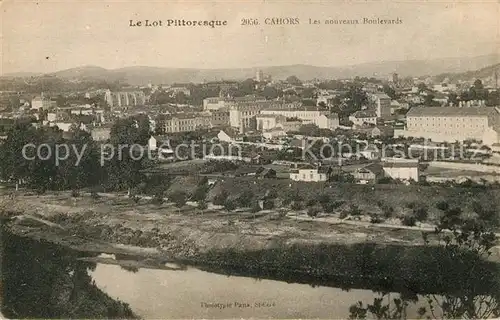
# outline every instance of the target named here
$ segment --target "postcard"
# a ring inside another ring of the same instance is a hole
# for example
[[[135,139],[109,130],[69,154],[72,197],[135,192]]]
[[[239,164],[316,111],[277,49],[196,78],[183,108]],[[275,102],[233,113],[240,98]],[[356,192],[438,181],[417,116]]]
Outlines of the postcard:
[[[159,319],[479,319],[500,318],[500,128],[500,4],[497,0],[237,1],[98,1],[6,0],[1,3],[0,124],[0,310],[2,318]]]

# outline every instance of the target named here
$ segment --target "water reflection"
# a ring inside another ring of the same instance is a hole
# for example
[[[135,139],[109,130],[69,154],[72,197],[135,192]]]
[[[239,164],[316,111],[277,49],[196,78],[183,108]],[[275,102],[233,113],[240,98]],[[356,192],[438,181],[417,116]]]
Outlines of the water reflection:
[[[378,294],[373,291],[390,292],[390,298],[401,297],[409,300],[428,292],[438,293],[455,292],[457,283],[466,276],[473,280],[480,292],[498,291],[498,267],[490,263],[478,265],[472,273],[467,263],[460,266],[454,261],[444,259],[439,248],[405,248],[394,246],[377,247],[370,244],[349,246],[333,245],[329,246],[280,248],[250,252],[240,252],[232,250],[211,251],[201,256],[197,268],[186,267],[187,261],[177,264],[164,261],[141,260],[137,257],[122,255],[103,255],[82,253],[51,244],[16,236],[2,230],[1,246],[2,273],[1,283],[2,315],[11,318],[129,318],[136,316],[147,318],[344,318],[349,315],[349,307],[358,301],[372,301]],[[416,318],[419,305],[411,304],[407,311],[407,318]]]
[[[89,274],[89,270],[95,270],[97,264],[76,260],[84,254],[43,242],[15,236],[1,228],[1,301],[1,313],[8,318],[131,318],[136,317],[132,311],[126,304],[112,299],[98,288]]]

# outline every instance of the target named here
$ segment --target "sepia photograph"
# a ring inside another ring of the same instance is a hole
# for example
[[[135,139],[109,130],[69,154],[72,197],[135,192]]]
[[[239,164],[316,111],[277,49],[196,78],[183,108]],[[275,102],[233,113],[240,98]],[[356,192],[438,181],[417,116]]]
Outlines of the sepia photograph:
[[[0,319],[500,319],[500,2],[496,0],[232,1],[2,0],[0,11]]]

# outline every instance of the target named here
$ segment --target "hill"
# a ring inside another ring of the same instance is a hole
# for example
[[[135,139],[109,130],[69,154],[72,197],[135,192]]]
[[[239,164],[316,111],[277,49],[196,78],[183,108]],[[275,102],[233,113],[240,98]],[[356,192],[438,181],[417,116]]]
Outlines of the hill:
[[[471,81],[477,79],[482,79],[490,77],[494,75],[496,70],[500,77],[500,62],[492,65],[482,68],[478,70],[462,72],[458,73],[446,73],[440,74],[434,77],[435,80],[439,82],[444,80],[446,78],[450,79],[452,82],[460,80],[465,81]]]
[[[385,77],[394,72],[402,76],[434,76],[446,73],[457,73],[484,68],[500,62],[500,56],[495,54],[469,58],[454,58],[423,60],[373,62],[342,67],[325,67],[299,64],[295,65],[228,69],[165,68],[161,67],[136,66],[109,70],[95,66],[86,66],[68,69],[50,74],[65,79],[91,79],[111,81],[121,80],[133,85],[145,85],[149,83],[162,84],[181,83],[226,80],[243,80],[249,78],[253,78],[258,70],[262,70],[266,74],[270,75],[275,79],[284,79],[292,75],[304,80],[314,79],[349,78],[357,76],[378,77]],[[16,76],[14,74],[5,76]]]

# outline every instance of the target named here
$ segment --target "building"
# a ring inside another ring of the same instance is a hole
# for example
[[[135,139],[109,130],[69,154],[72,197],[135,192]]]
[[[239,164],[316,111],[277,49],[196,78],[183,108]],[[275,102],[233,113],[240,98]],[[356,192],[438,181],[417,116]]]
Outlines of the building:
[[[402,132],[404,137],[417,137],[429,139],[436,142],[441,142],[446,141],[451,142],[467,140],[473,140],[482,141],[487,135],[490,140],[491,133],[498,130],[500,123],[500,109],[496,107],[467,108],[449,107],[412,107],[407,114],[407,122],[406,129]]]
[[[370,96],[374,104],[377,117],[383,119],[389,119],[391,116],[391,99],[387,94],[383,93],[375,93]]]
[[[191,90],[188,88],[184,86],[172,86],[167,89],[167,92],[169,92],[171,96],[176,96],[180,94],[181,93],[188,97],[191,95]]]
[[[211,115],[203,114],[177,114],[166,116],[163,120],[163,124],[166,133],[186,132],[193,131],[201,129],[207,129],[211,127]]]
[[[339,122],[338,115],[334,113],[330,114],[328,111],[318,110],[315,108],[300,107],[300,108],[287,109],[283,108],[277,108],[265,109],[261,111],[261,115],[279,115],[288,118],[298,119],[302,121],[302,124],[314,124],[323,129],[327,129],[334,130],[339,126]]]
[[[43,93],[39,96],[37,96],[31,100],[31,109],[36,110],[48,110],[57,106],[56,102],[44,97]]]
[[[238,104],[230,107],[229,114],[229,118],[230,126],[234,128],[238,128],[241,133],[250,130],[256,130],[256,121],[255,116],[259,114],[262,106],[258,104]]]
[[[322,172],[325,170],[319,170],[322,168],[304,168],[300,169],[295,169],[290,171],[290,179],[294,181],[315,182],[323,182],[328,180],[328,176],[327,172]]]
[[[107,126],[103,126],[99,127],[95,127],[91,129],[91,136],[94,141],[106,141],[111,138],[110,137],[111,127]]]
[[[257,82],[265,81],[264,80],[264,75],[262,70],[258,70],[256,73],[256,78],[255,78]]]
[[[384,176],[405,181],[409,181],[411,180],[415,181],[419,181],[419,164],[418,159],[387,158],[382,158],[382,165],[384,173]]]
[[[203,99],[203,110],[206,111],[213,111],[221,109],[226,107],[226,99],[221,97],[212,97],[208,98]]]
[[[257,125],[256,129],[259,130],[264,131],[271,130],[275,128],[280,124],[286,122],[286,117],[282,115],[268,114],[260,114],[256,115],[256,125]]]
[[[119,107],[136,106],[140,106],[145,104],[146,100],[144,92],[140,91],[126,91],[112,92],[111,90],[107,90],[104,96],[106,101],[110,107]]]
[[[214,127],[220,127],[229,126],[230,124],[230,113],[228,109],[226,108],[223,108],[214,110],[210,111],[211,119],[211,126]]]
[[[377,115],[375,112],[371,111],[364,110],[362,111],[357,111],[349,116],[349,120],[354,123],[352,124],[355,126],[362,126],[367,124],[371,124],[376,125],[377,123]]]
[[[384,177],[384,171],[382,166],[378,163],[371,163],[355,170],[351,173],[357,183],[363,184],[372,183],[376,183],[379,179]]]

